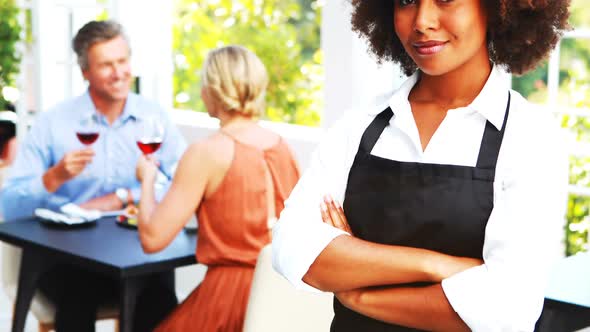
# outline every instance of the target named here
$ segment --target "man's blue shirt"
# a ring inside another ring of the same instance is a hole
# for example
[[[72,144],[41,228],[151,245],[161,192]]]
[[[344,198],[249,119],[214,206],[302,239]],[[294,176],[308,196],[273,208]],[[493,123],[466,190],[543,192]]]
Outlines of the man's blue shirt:
[[[140,183],[136,180],[135,172],[137,161],[141,153],[136,143],[136,120],[148,116],[157,118],[164,128],[165,136],[161,147],[154,155],[160,162],[163,169],[169,174],[173,174],[176,165],[186,147],[184,140],[166,112],[159,106],[138,95],[129,93],[123,112],[113,124],[109,125],[105,117],[97,112],[88,92],[82,95],[59,104],[50,110],[40,113],[19,148],[16,159],[2,188],[2,203],[4,218],[8,220],[32,215],[35,208],[41,207],[55,209],[69,202],[80,204],[97,197],[112,193],[118,188],[131,188],[133,199],[138,202],[140,195]],[[68,152],[85,148],[75,136],[80,121],[95,113],[98,119],[100,136],[91,147],[95,152],[95,156],[84,172],[64,184],[55,193],[49,193],[43,185],[42,176],[51,167],[58,163]],[[156,193],[157,197],[161,198],[168,185],[164,184]]]

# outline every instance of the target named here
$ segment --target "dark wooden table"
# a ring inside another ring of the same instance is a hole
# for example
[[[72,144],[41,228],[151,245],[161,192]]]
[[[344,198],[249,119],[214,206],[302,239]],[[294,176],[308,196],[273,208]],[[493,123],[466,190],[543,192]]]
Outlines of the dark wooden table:
[[[42,274],[58,264],[68,263],[118,279],[121,285],[119,326],[121,332],[131,332],[136,298],[143,286],[143,282],[149,275],[170,271],[178,267],[196,263],[195,256],[196,236],[182,231],[165,250],[156,254],[144,254],[141,248],[137,231],[116,225],[114,218],[104,218],[91,225],[73,228],[48,226],[34,219],[0,223],[0,240],[22,248],[23,252],[20,269],[16,302],[14,310],[12,332],[23,332],[26,317],[39,280]]]
[[[558,262],[554,267],[550,276],[549,283],[545,296],[545,305],[543,314],[538,325],[538,331],[565,332],[575,331],[590,326],[590,253],[581,253],[574,256],[568,257]]]

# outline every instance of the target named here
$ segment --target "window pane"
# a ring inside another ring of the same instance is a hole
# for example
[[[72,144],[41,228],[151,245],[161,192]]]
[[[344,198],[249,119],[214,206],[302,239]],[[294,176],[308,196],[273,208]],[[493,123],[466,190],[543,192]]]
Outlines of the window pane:
[[[569,135],[568,139],[572,143],[577,144],[581,146],[586,145],[589,147],[586,149],[590,149],[590,118],[583,113],[587,112],[584,110],[580,110],[578,114],[565,114],[561,115],[562,123],[561,121],[562,127],[566,129]],[[590,150],[586,150],[583,154],[590,153]]]
[[[570,8],[571,10],[570,23],[575,29],[586,28],[590,28],[590,3],[588,3],[588,0],[572,0]]]
[[[215,0],[177,0],[175,4],[175,15],[173,27],[174,77],[174,107],[204,111],[204,106],[200,99],[200,71],[206,52],[223,45],[240,44],[245,46],[256,53],[266,65],[270,78],[267,96],[267,109],[266,116],[269,120],[315,126],[319,126],[322,102],[323,70],[319,36],[320,32],[321,2],[314,0],[274,0],[260,1],[238,0],[231,1]]]
[[[590,157],[580,157],[590,155],[590,113],[588,109],[590,102],[590,39],[569,38],[562,41],[560,51],[559,78],[559,87],[557,100],[559,111],[567,112],[562,117],[562,126],[568,130],[572,142],[575,142],[573,152],[577,155],[570,159],[570,183],[585,190],[590,189]],[[581,251],[588,251],[588,239],[590,198],[587,191],[576,193],[571,193],[568,201],[566,233],[566,254],[571,255]]]
[[[568,223],[566,227],[566,254],[569,256],[581,251],[588,251],[588,232],[590,224],[589,216],[590,197],[581,195],[570,194],[569,197],[567,212],[567,217]],[[590,160],[586,160],[588,163]]]
[[[547,61],[544,61],[543,64],[538,67],[533,71],[521,76],[512,75],[512,88],[520,93],[531,102],[539,103],[543,103],[547,102],[548,90],[547,91],[548,81],[548,68]]]
[[[559,92],[558,103],[569,108],[587,107],[590,103],[590,39],[569,38],[562,41],[560,51],[559,80]]]

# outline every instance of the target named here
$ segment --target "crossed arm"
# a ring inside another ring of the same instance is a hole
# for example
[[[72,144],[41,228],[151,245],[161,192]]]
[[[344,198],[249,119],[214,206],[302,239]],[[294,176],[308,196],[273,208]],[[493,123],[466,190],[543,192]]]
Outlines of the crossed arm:
[[[351,236],[339,236],[330,243],[309,268],[303,279],[308,284],[324,291],[332,291],[341,303],[352,310],[372,318],[394,324],[431,331],[470,331],[467,326],[452,308],[443,292],[440,282],[445,278],[474,266],[482,265],[482,260],[451,256],[424,249],[385,245],[368,242]],[[323,222],[352,234],[341,206],[329,198],[325,200],[321,207]],[[425,287],[397,287],[387,286],[412,282],[433,282],[433,285]]]

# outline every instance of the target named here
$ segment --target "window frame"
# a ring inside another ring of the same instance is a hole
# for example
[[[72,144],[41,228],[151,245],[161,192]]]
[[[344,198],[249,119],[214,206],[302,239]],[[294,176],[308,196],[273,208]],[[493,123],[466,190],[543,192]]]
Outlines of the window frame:
[[[590,107],[570,107],[560,106],[558,103],[560,71],[561,49],[561,42],[566,39],[585,39],[590,41],[590,29],[586,28],[580,28],[564,33],[563,37],[557,44],[555,48],[550,55],[547,69],[548,73],[547,86],[548,96],[546,105],[552,109],[554,114],[559,115],[570,115],[578,117],[590,118]],[[579,142],[568,142],[568,148],[571,157],[590,157],[590,144]],[[568,184],[568,193],[580,196],[590,196],[590,187],[574,184]]]

